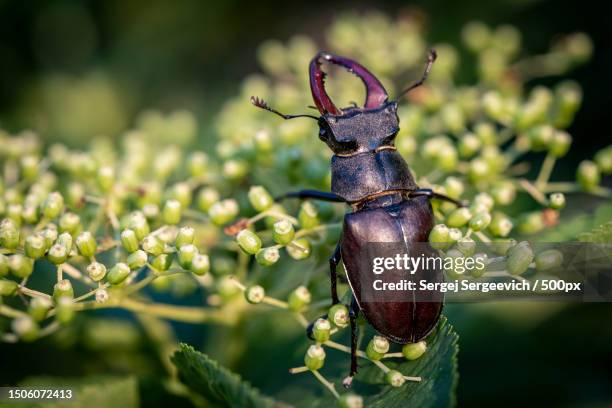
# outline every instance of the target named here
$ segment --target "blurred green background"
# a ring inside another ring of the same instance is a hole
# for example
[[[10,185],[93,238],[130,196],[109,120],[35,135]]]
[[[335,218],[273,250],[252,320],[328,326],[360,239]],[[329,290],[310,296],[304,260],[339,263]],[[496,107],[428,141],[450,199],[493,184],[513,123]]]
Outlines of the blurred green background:
[[[554,177],[572,177],[577,162],[610,143],[609,126],[612,110],[608,91],[612,89],[612,34],[610,5],[605,2],[510,0],[496,2],[435,0],[431,1],[347,2],[318,2],[160,1],[0,1],[0,127],[14,132],[28,127],[37,130],[47,142],[60,139],[73,146],[86,145],[91,137],[102,135],[118,137],[143,109],[153,108],[162,110],[187,109],[196,113],[200,122],[199,143],[207,147],[214,138],[214,118],[226,99],[238,93],[241,78],[257,69],[255,48],[269,37],[284,40],[297,33],[306,34],[322,43],[323,28],[341,12],[378,9],[392,16],[414,12],[424,20],[429,41],[459,43],[461,27],[470,20],[481,20],[493,26],[503,23],[513,24],[523,33],[524,47],[530,53],[544,52],[557,34],[585,31],[593,38],[595,52],[592,61],[568,74],[584,87],[584,105],[569,131],[577,141]],[[460,336],[458,405],[462,406],[536,404],[547,406],[612,406],[612,308],[606,304],[567,305],[549,303],[536,308],[523,303],[448,305],[446,312]],[[70,375],[130,371],[137,365],[146,373],[161,369],[151,362],[152,348],[143,342],[111,357],[95,350],[86,341],[65,349],[46,341],[30,345],[2,345],[0,355],[0,384],[17,382],[30,375]],[[182,339],[196,344],[202,337],[201,328],[178,327]],[[264,389],[276,388],[250,366],[243,375]],[[553,84],[557,78],[544,78],[538,83]],[[297,339],[288,339],[287,348],[295,346]]]

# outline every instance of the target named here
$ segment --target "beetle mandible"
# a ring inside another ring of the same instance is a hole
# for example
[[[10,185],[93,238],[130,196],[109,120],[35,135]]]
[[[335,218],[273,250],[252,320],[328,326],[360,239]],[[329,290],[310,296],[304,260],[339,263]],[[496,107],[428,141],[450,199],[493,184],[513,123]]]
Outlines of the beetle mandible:
[[[360,311],[374,329],[391,341],[401,344],[420,341],[434,329],[440,317],[444,298],[434,296],[428,301],[418,301],[410,294],[399,300],[376,302],[364,301],[362,279],[365,274],[372,274],[357,259],[368,243],[389,242],[401,243],[408,253],[415,253],[425,245],[432,251],[426,243],[434,222],[433,210],[429,200],[435,198],[462,205],[454,199],[417,186],[404,159],[396,150],[394,140],[399,130],[399,119],[397,115],[398,100],[390,100],[381,82],[365,67],[351,59],[320,51],[309,64],[310,86],[314,102],[321,115],[285,115],[267,105],[266,101],[253,96],[250,101],[256,106],[288,119],[305,117],[317,120],[319,127],[319,137],[333,152],[331,163],[332,183],[330,192],[303,190],[282,195],[277,200],[288,198],[311,199],[347,203],[354,211],[345,215],[340,241],[329,260],[332,304],[338,304],[336,267],[343,261],[352,294],[350,309],[351,341],[351,369],[343,383],[348,388],[357,369],[356,352],[357,346],[356,319]],[[367,89],[364,107],[353,106],[341,109],[335,106],[325,89],[325,72],[320,68],[323,61],[343,67],[360,78]],[[436,58],[436,53],[432,50],[428,55],[426,67],[421,78],[402,92],[400,96],[418,87],[424,83]],[[442,271],[434,271],[433,280],[443,280]]]

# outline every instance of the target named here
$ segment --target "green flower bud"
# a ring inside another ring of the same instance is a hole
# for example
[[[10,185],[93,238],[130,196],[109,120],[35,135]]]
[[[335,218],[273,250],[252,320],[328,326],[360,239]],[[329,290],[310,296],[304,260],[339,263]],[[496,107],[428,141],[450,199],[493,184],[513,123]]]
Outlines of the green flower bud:
[[[11,327],[13,332],[19,337],[19,339],[25,342],[31,342],[37,339],[39,334],[39,328],[37,323],[29,316],[21,316],[16,318],[12,322]]]
[[[177,200],[172,199],[167,201],[164,206],[162,212],[162,218],[165,223],[172,225],[178,224],[180,222],[182,214],[181,213],[181,203]]]
[[[173,185],[170,191],[168,198],[173,199],[179,202],[182,208],[188,208],[191,203],[192,199],[192,190],[189,184],[184,182]]]
[[[147,220],[155,220],[159,216],[160,212],[159,206],[157,204],[149,203],[147,204],[146,204],[142,207],[142,211],[144,216]]]
[[[501,237],[505,237],[509,234],[513,227],[512,221],[503,213],[498,212],[493,215],[491,222],[489,226],[489,230],[494,236]]]
[[[304,360],[306,366],[309,370],[314,371],[318,370],[323,367],[326,355],[325,350],[319,345],[310,345],[305,355]]]
[[[477,253],[473,255],[474,263],[474,267],[470,269],[471,276],[475,278],[479,278],[479,277],[483,276],[487,269],[488,263],[488,258],[487,254],[483,253]]]
[[[20,162],[21,168],[21,174],[24,179],[29,180],[34,180],[38,174],[39,170],[39,158],[33,155],[28,155],[21,158]]]
[[[74,296],[74,292],[73,287],[71,283],[68,279],[64,279],[57,282],[54,286],[53,293],[53,297],[56,302],[62,297],[73,298]]]
[[[15,277],[21,278],[25,278],[31,275],[33,271],[34,265],[34,261],[20,254],[15,254],[10,256],[8,261],[8,265],[11,272]]]
[[[526,271],[534,258],[534,254],[532,249],[530,245],[527,241],[522,241],[513,247],[508,251],[507,260],[507,268],[509,273],[513,275],[520,275]]]
[[[23,208],[22,213],[21,215],[24,221],[29,224],[33,224],[37,222],[38,220],[38,209],[36,205],[32,204],[25,204]]]
[[[179,248],[184,245],[193,244],[195,236],[195,230],[191,227],[187,226],[179,229],[175,241],[175,247]]]
[[[595,154],[594,160],[598,167],[601,172],[605,174],[609,174],[612,173],[612,146],[609,146],[603,149],[602,149]]]
[[[590,191],[597,187],[601,180],[601,175],[597,166],[594,162],[586,160],[580,163],[577,170],[576,177],[577,181],[583,190]]]
[[[358,395],[350,393],[346,393],[341,395],[338,401],[338,408],[363,408],[363,398]]]
[[[463,234],[460,229],[456,228],[450,228],[449,231],[449,236],[451,243],[454,243],[461,239],[463,236]]]
[[[486,122],[478,122],[474,127],[474,132],[480,140],[484,145],[495,145],[497,142],[497,136],[495,127],[492,123]]]
[[[139,241],[134,231],[130,229],[126,229],[121,232],[121,236],[120,236],[122,244],[125,250],[129,253],[133,253],[139,249]]]
[[[313,337],[317,342],[322,343],[326,342],[330,339],[331,331],[331,324],[327,319],[319,318],[314,322],[312,333]]]
[[[43,236],[39,234],[35,234],[27,237],[25,241],[25,255],[32,259],[37,259],[43,257],[46,251],[46,242]]]
[[[346,306],[342,304],[336,304],[331,307],[328,312],[328,320],[335,326],[339,328],[343,328],[347,327],[350,322],[349,312]]]
[[[75,243],[80,254],[86,258],[90,258],[95,255],[97,249],[97,245],[95,239],[92,234],[88,231],[84,231],[77,236]]]
[[[319,224],[318,212],[315,206],[310,202],[306,200],[301,206],[298,216],[299,222],[301,227],[305,229],[313,228]]]
[[[28,313],[37,323],[45,319],[49,310],[50,310],[53,305],[51,301],[47,298],[38,297],[34,297],[30,302],[28,308]]]
[[[64,233],[59,234],[55,243],[62,246],[67,249],[66,250],[66,254],[69,255],[72,248],[72,235],[66,232],[62,232]]]
[[[444,183],[444,187],[446,194],[452,198],[459,199],[464,192],[465,188],[462,181],[458,177],[450,176],[446,178]]]
[[[472,184],[476,184],[483,181],[488,179],[491,173],[491,169],[487,162],[482,158],[478,157],[469,162],[468,177]]]
[[[21,204],[10,204],[7,209],[6,214],[10,220],[11,219],[19,228],[22,224],[22,210],[23,208]]]
[[[494,252],[499,255],[504,256],[508,253],[509,250],[517,244],[516,240],[512,238],[508,239],[498,239],[494,240],[491,244],[491,247]]]
[[[45,245],[46,249],[49,249],[58,238],[58,232],[56,228],[52,227],[48,227],[41,231],[41,234],[45,241]]]
[[[274,223],[273,228],[273,238],[276,243],[280,245],[287,245],[292,241],[295,234],[294,228],[290,221],[282,219]]]
[[[67,212],[60,217],[59,222],[59,228],[60,232],[67,232],[71,234],[75,234],[81,226],[81,218],[77,215],[75,213]]]
[[[129,268],[133,270],[139,269],[146,265],[147,261],[148,261],[148,257],[146,252],[142,250],[137,250],[129,255],[128,256],[126,262]]]
[[[245,297],[248,302],[252,304],[257,304],[262,302],[265,296],[265,290],[262,286],[258,285],[255,285],[250,287],[245,290]]]
[[[74,303],[72,297],[61,296],[63,297],[58,298],[56,302],[56,319],[60,324],[65,325],[71,322],[74,318],[75,312],[74,307]]]
[[[11,296],[16,293],[16,292],[18,288],[18,283],[12,280],[0,279],[0,297],[3,296]]]
[[[256,133],[254,138],[255,140],[255,144],[257,151],[264,153],[271,152],[274,146],[272,139],[267,131],[262,129]]]
[[[386,373],[385,378],[388,384],[392,386],[393,387],[399,387],[403,385],[405,381],[405,379],[403,375],[398,371],[394,370],[391,370]]]
[[[110,284],[115,285],[121,284],[127,278],[130,273],[130,268],[127,264],[123,263],[118,263],[111,268],[107,275],[107,280]]]
[[[293,259],[297,260],[301,260],[305,259],[309,257],[311,253],[311,246],[310,241],[306,238],[300,238],[291,242],[286,248],[287,252]]]
[[[56,265],[60,265],[66,261],[68,256],[68,252],[67,247],[63,245],[58,243],[53,245],[49,250],[47,254],[47,257],[49,261]]]
[[[565,207],[565,195],[562,193],[554,193],[549,196],[549,204],[550,208],[557,210],[559,210]]]
[[[197,206],[201,211],[208,212],[211,207],[220,200],[220,196],[217,190],[211,187],[206,187],[199,192],[197,196]]]
[[[197,248],[192,244],[188,244],[180,247],[178,253],[178,262],[183,269],[189,269],[194,258],[198,253]]]
[[[150,229],[147,221],[143,214],[139,213],[136,213],[131,216],[127,226],[127,228],[133,230],[138,240],[142,240],[150,233]]]
[[[211,206],[208,211],[208,214],[211,220],[215,225],[220,226],[227,223],[231,221],[238,215],[239,209],[238,204],[235,200],[231,199],[227,199],[216,203]]]
[[[300,286],[290,293],[288,300],[288,304],[290,309],[294,311],[300,311],[311,302],[311,295],[308,289],[304,286]]]
[[[20,235],[18,227],[14,220],[7,218],[0,223],[0,246],[1,246],[7,249],[15,249],[19,244],[20,239]]]
[[[198,254],[192,259],[190,270],[197,275],[203,275],[207,273],[210,269],[210,260],[208,255],[202,254]]]
[[[482,145],[481,139],[472,133],[465,133],[460,139],[458,145],[458,149],[459,155],[463,158],[469,159],[475,155],[480,149]]]
[[[468,223],[472,215],[469,209],[464,207],[460,207],[451,212],[448,216],[446,220],[446,224],[450,227],[458,228],[463,226]]]
[[[535,265],[537,270],[541,272],[553,270],[561,266],[563,262],[563,254],[557,250],[551,249],[540,252],[535,258]]]
[[[476,247],[476,242],[470,237],[464,237],[457,241],[456,246],[457,248],[464,256],[469,257],[473,255],[475,251]]]
[[[189,157],[187,161],[187,166],[189,173],[192,177],[196,177],[196,178],[204,176],[208,167],[208,161],[209,163],[208,156],[203,152],[197,151],[192,153]]]
[[[98,262],[92,262],[87,266],[86,270],[89,276],[92,280],[96,282],[100,281],[105,277],[106,273],[106,267],[105,265]]]
[[[415,360],[421,357],[425,353],[427,349],[427,345],[425,341],[421,341],[416,343],[408,343],[402,347],[402,353],[407,360]]]
[[[495,184],[491,190],[491,195],[494,200],[496,204],[503,205],[507,205],[511,204],[514,200],[516,196],[516,188],[512,182],[508,181],[504,181]]]
[[[58,192],[50,193],[41,206],[41,212],[43,217],[48,220],[53,219],[60,215],[64,208],[64,200],[62,195]]]
[[[270,208],[274,204],[274,200],[264,187],[260,186],[252,186],[248,193],[248,197],[251,204],[256,211],[262,212]]]
[[[108,291],[104,288],[98,288],[95,292],[95,299],[96,303],[101,304],[103,304],[107,302],[110,296],[109,295]]]
[[[390,345],[387,339],[381,336],[374,336],[372,340],[368,344],[366,350],[366,355],[372,360],[380,360],[389,350]]]
[[[435,163],[437,168],[442,171],[446,173],[452,172],[456,169],[458,162],[458,155],[456,150],[453,145],[447,144],[443,144],[437,152],[435,158]]]
[[[82,205],[85,201],[85,188],[82,184],[73,182],[68,185],[67,190],[67,200],[68,204],[72,207],[77,207]]]
[[[469,227],[474,231],[480,231],[488,227],[491,221],[491,216],[488,212],[484,211],[480,211],[475,213],[475,214],[472,218],[469,223]]]
[[[447,248],[450,244],[451,240],[449,234],[449,230],[447,226],[443,224],[438,224],[432,229],[429,235],[429,242],[432,248],[441,250]]]
[[[155,256],[151,261],[151,266],[155,272],[160,272],[167,271],[170,267],[172,263],[173,258],[171,254],[162,253],[162,254]]]
[[[491,37],[491,33],[488,27],[483,23],[478,21],[474,21],[465,25],[461,33],[462,39],[466,46],[472,51],[478,52],[483,50],[490,45]]]
[[[551,145],[553,141],[555,133],[555,129],[549,125],[540,125],[535,127],[534,127],[528,132],[528,136],[530,140],[531,144],[531,148],[535,151],[540,151],[548,149]]]
[[[534,211],[522,215],[519,221],[518,226],[518,231],[522,234],[534,234],[540,231],[545,228],[544,222],[541,211]]]
[[[5,255],[0,253],[0,277],[3,277],[7,275],[9,270],[8,259],[9,258]]]
[[[256,257],[257,262],[263,266],[270,266],[274,264],[279,260],[280,256],[278,249],[275,247],[267,247],[269,248],[264,248],[257,252]]]
[[[248,174],[249,170],[248,163],[242,160],[236,159],[232,159],[224,162],[222,171],[224,176],[229,180],[236,182],[242,180]]]
[[[262,245],[261,240],[257,235],[257,234],[247,229],[243,229],[236,235],[236,240],[241,249],[246,253],[252,255],[256,254],[260,250]]]
[[[159,255],[164,252],[164,244],[157,236],[153,235],[147,235],[142,241],[142,249],[148,253],[154,256]]]
[[[97,178],[98,183],[100,187],[103,192],[109,192],[114,184],[115,178],[115,172],[112,166],[103,166],[98,169]]]
[[[567,132],[556,130],[554,136],[549,147],[549,152],[555,157],[559,158],[565,156],[569,150],[572,142],[571,136]]]

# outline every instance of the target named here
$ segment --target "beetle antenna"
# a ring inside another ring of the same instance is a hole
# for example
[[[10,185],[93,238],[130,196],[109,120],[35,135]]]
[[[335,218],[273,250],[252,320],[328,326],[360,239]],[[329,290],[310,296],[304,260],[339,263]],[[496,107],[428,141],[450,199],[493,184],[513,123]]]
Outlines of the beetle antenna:
[[[251,96],[250,100],[253,105],[257,107],[268,111],[280,116],[285,120],[297,118],[304,117],[310,118],[318,121],[320,119],[315,116],[306,114],[292,115],[287,115],[280,112],[270,107],[264,100],[260,98],[255,96]]]
[[[437,53],[433,48],[429,52],[425,69],[421,78],[410,86],[402,91],[398,96],[397,99],[398,100],[405,94],[418,87],[422,85],[426,80],[437,57]]]

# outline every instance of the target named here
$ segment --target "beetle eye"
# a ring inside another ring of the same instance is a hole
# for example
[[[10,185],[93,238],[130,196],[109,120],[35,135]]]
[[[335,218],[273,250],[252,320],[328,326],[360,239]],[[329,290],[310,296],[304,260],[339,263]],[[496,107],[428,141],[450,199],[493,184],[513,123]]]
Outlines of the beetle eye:
[[[328,130],[324,127],[320,127],[319,132],[319,138],[323,140],[326,140],[328,137]]]

